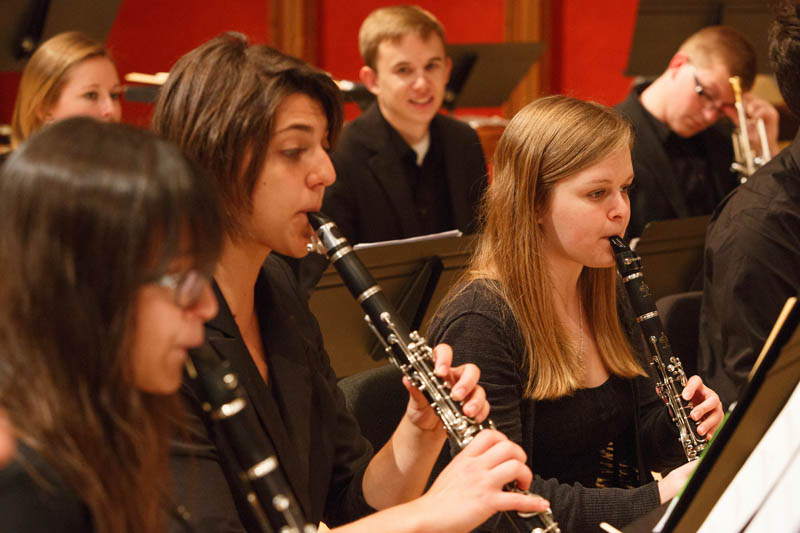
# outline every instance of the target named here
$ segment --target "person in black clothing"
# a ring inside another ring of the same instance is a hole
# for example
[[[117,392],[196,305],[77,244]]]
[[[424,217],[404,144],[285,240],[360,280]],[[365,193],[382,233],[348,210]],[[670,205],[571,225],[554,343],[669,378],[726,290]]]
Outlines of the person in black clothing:
[[[725,26],[711,26],[702,29],[687,39],[672,58],[666,70],[655,81],[636,86],[622,103],[615,107],[633,122],[635,139],[632,154],[636,186],[631,192],[631,219],[626,234],[628,238],[639,237],[648,222],[710,214],[719,201],[739,183],[738,178],[730,169],[733,158],[730,122],[720,120],[727,117],[738,124],[729,77],[739,75],[744,92],[752,87],[756,72],[755,50],[738,30]],[[771,154],[777,153],[778,113],[768,102],[746,92],[744,98],[751,140],[757,144],[758,137],[754,124],[758,118],[764,118]]]
[[[794,142],[755,173],[747,183],[737,188],[715,211],[707,233],[705,246],[703,299],[701,309],[698,372],[718,391],[725,405],[735,401],[786,299],[800,293],[800,278],[797,267],[800,256],[800,138],[795,138]],[[800,21],[794,3],[787,1],[771,30],[770,59],[782,94],[789,108],[796,114],[800,113],[800,87],[797,74],[800,70]]]
[[[433,464],[446,439],[440,421],[419,391],[411,387],[407,411],[388,444],[374,454],[346,407],[321,339],[321,334],[285,262],[272,252],[294,257],[304,257],[312,232],[306,213],[319,210],[325,188],[336,178],[327,152],[338,136],[343,114],[339,91],[329,76],[267,46],[249,46],[244,36],[228,33],[211,40],[180,58],[160,92],[153,119],[154,129],[180,147],[212,177],[223,203],[224,250],[213,281],[221,313],[206,324],[207,349],[232,365],[259,420],[258,430],[271,440],[288,481],[304,514],[314,523],[323,520],[330,526],[340,526],[373,512],[382,510],[343,527],[343,531],[466,531],[500,509],[540,509],[547,505],[541,499],[501,491],[505,484],[517,478],[525,487],[531,478],[521,449],[494,431],[482,432],[424,496],[420,497]],[[192,385],[182,388],[189,416],[188,441],[176,442],[171,459],[178,499],[190,512],[199,531],[260,531],[240,481],[241,471],[228,441],[210,422]],[[446,347],[437,348],[437,372],[452,383],[454,398],[463,401],[465,413],[483,420],[489,411],[482,388],[476,386],[479,372],[473,364],[450,368],[451,351]]]
[[[383,241],[457,229],[469,233],[475,231],[477,206],[482,192],[486,186],[487,170],[480,142],[474,130],[465,123],[439,114],[452,63],[446,54],[444,29],[432,14],[416,6],[391,6],[375,10],[363,21],[359,34],[359,48],[365,64],[360,71],[361,80],[376,97],[376,102],[346,128],[331,156],[338,180],[326,190],[322,210],[333,219],[351,243]]]
[[[220,215],[214,192],[176,148],[144,130],[116,124],[104,124],[88,118],[73,118],[39,129],[12,154],[0,173],[0,245],[4,252],[0,268],[0,409],[8,415],[18,444],[13,461],[0,471],[0,528],[5,531],[33,533],[56,531],[108,533],[160,533],[174,509],[169,493],[168,447],[179,405],[177,394],[188,349],[203,342],[203,324],[218,310],[208,279],[221,246]]]
[[[628,191],[634,179],[630,155],[632,133],[628,121],[606,107],[555,95],[530,103],[511,120],[496,147],[493,182],[482,202],[483,225],[474,254],[461,281],[454,286],[437,311],[428,333],[432,342],[446,342],[454,348],[454,361],[476,363],[481,369],[481,383],[492,406],[491,416],[498,428],[525,449],[534,477],[531,490],[551,500],[553,513],[565,532],[594,531],[602,519],[620,527],[675,496],[693,467],[685,464],[654,483],[650,471],[664,471],[685,461],[676,428],[645,370],[640,333],[625,309],[626,299],[617,295],[617,275],[609,237],[623,235],[629,216]],[[682,394],[695,405],[690,415],[699,422],[699,433],[711,436],[723,418],[718,396],[693,375]],[[489,531],[500,524],[487,524]]]

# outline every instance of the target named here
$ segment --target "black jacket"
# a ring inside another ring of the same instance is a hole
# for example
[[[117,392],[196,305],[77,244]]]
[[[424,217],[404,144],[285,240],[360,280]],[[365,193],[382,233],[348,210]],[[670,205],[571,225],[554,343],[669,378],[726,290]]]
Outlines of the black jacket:
[[[726,406],[736,399],[787,298],[800,292],[800,135],[791,145],[777,155],[726,198],[718,207],[707,230],[704,261],[704,288],[700,321],[700,338],[698,358],[698,372],[708,385],[716,391]]]
[[[363,498],[361,487],[365,468],[372,455],[371,445],[361,436],[357,423],[347,410],[328,359],[316,321],[298,294],[293,275],[282,260],[272,255],[266,261],[256,284],[255,299],[269,371],[269,387],[261,378],[221,292],[215,287],[219,303],[219,314],[206,324],[206,346],[230,363],[247,395],[247,400],[257,414],[260,425],[252,431],[262,431],[271,440],[287,479],[306,516],[315,523],[323,520],[332,527],[358,518],[372,511]],[[240,471],[227,438],[203,415],[201,396],[193,382],[186,380],[181,390],[188,410],[188,439],[174,444],[171,462],[177,492],[176,500],[187,508],[198,531],[242,531],[241,521],[247,531],[259,531],[238,479]]]
[[[411,237],[423,234],[416,215],[412,191],[404,175],[403,166],[391,142],[389,132],[377,105],[373,105],[346,127],[331,157],[336,171],[337,181],[326,190],[322,210],[333,219],[352,243],[380,241]],[[453,217],[453,227],[468,234],[476,230],[476,209],[485,186],[487,173],[485,160],[478,136],[473,129],[463,122],[438,114],[430,125],[443,142],[444,159]]]
[[[631,238],[640,236],[647,222],[711,214],[691,212],[687,205],[687,192],[682,190],[673,173],[673,166],[652,123],[653,119],[640,103],[639,96],[648,85],[639,85],[632,90],[624,101],[614,107],[632,122],[634,130],[634,143],[632,151],[632,159],[634,174],[634,187],[630,192],[631,216],[626,235]],[[725,125],[719,123],[697,134],[705,145],[710,173],[708,184],[710,196],[718,203],[738,184],[736,177],[730,170],[733,157],[731,138]]]

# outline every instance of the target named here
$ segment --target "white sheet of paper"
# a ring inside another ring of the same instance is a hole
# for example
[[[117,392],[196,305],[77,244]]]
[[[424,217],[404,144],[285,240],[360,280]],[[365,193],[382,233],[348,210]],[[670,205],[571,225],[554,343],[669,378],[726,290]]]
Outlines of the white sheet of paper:
[[[788,468],[793,467],[797,455],[800,450],[800,383],[795,389],[786,404],[715,505],[699,530],[700,533],[738,532],[743,530],[764,505],[767,499],[793,496],[791,507],[800,507],[800,500],[797,496],[796,477],[794,479],[795,486],[789,489],[786,494],[777,495],[781,485],[781,480]],[[779,531],[768,528],[757,531]],[[781,529],[781,531],[797,531],[797,529]]]
[[[379,246],[399,244],[407,243],[420,242],[450,237],[460,237],[464,234],[460,230],[455,229],[438,233],[428,234],[410,238],[376,242],[366,243],[360,243],[353,246],[354,250],[366,249]]]

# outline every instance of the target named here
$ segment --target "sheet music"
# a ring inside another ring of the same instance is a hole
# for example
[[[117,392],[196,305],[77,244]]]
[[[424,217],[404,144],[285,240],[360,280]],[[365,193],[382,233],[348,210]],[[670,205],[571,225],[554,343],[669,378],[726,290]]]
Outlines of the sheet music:
[[[796,513],[800,513],[796,485],[798,477],[787,475],[788,470],[800,468],[798,457],[800,453],[800,385],[798,385],[781,411],[711,511],[699,530],[700,533],[740,532],[750,525],[749,531],[799,531],[784,520],[782,515],[789,507]],[[779,527],[767,525],[765,529],[756,529],[753,524],[778,517],[762,516],[759,509],[781,505]]]
[[[460,237],[464,235],[460,230],[456,229],[448,231],[403,239],[366,243],[360,243],[353,246],[354,250],[366,249],[380,246],[429,241],[439,239],[451,237]]]
[[[775,533],[800,531],[800,505],[798,505],[797,482],[800,477],[800,449],[797,449],[790,465],[783,473],[778,483],[765,500],[764,505],[759,509],[744,533],[768,532]]]

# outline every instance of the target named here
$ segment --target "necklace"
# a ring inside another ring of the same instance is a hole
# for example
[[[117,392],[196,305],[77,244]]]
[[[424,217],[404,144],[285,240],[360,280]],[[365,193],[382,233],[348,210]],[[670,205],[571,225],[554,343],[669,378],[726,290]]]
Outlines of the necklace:
[[[579,346],[578,357],[579,361],[582,366],[584,365],[583,351],[584,351],[583,325],[582,306],[582,298],[579,298]]]

